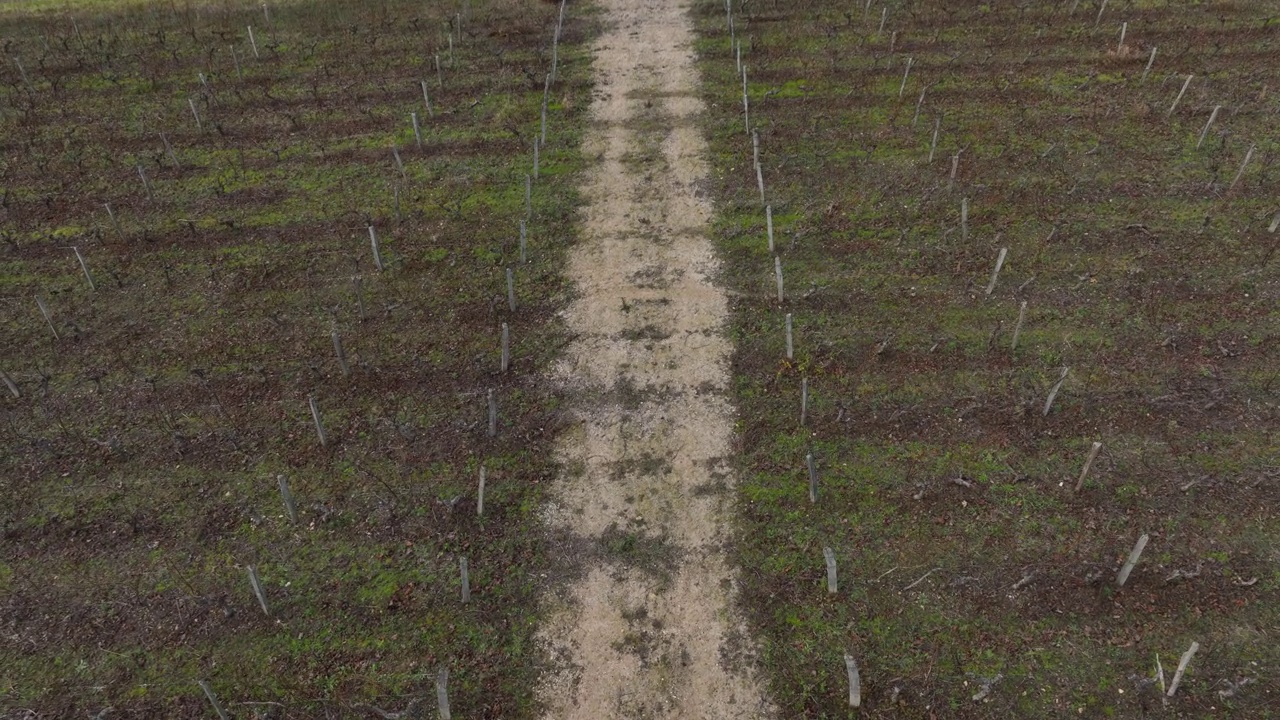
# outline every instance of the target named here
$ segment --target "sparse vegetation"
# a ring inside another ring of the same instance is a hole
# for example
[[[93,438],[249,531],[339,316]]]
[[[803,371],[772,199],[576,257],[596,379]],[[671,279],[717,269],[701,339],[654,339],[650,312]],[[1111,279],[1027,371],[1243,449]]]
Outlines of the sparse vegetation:
[[[432,3],[327,1],[315,3],[8,3],[0,12],[6,59],[0,70],[0,210],[5,390],[0,440],[0,717],[167,717],[211,717],[216,703],[233,717],[346,717],[429,707],[443,677],[455,717],[528,717],[536,665],[531,606],[547,562],[536,513],[544,481],[555,472],[548,449],[557,427],[556,401],[536,380],[563,341],[552,315],[567,293],[560,271],[574,208],[589,77],[587,8],[572,9],[560,39],[537,180],[526,190],[529,145],[539,133],[559,7],[535,0],[478,0]],[[501,408],[496,437],[487,432],[485,398],[491,388]],[[504,302],[507,267],[516,267],[519,309]],[[475,506],[480,464],[487,470],[483,516]],[[462,558],[469,573],[469,603],[460,603]]]
[[[1276,319],[1280,290],[1268,226],[1277,211],[1277,70],[1280,4],[1174,2],[885,3],[734,1],[731,32],[724,0],[696,2],[720,211],[717,234],[728,286],[737,293],[732,324],[742,457],[736,554],[749,613],[783,717],[1008,717],[1272,716],[1280,696],[1280,554]],[[1169,674],[1193,640],[1200,646],[1174,697],[1162,695],[1155,673],[1157,656]],[[772,213],[772,243],[744,120],[748,106]],[[1122,589],[1114,579],[1137,539],[1149,532],[1151,541]],[[823,547],[833,548],[841,571],[838,594],[825,592]],[[851,710],[844,654],[857,658],[860,710]],[[815,505],[806,491],[810,452],[821,483]],[[788,313],[795,326],[794,358],[789,360],[781,327]],[[796,424],[803,379],[809,394],[805,427]],[[1095,442],[1104,443],[1086,477],[1080,467]]]

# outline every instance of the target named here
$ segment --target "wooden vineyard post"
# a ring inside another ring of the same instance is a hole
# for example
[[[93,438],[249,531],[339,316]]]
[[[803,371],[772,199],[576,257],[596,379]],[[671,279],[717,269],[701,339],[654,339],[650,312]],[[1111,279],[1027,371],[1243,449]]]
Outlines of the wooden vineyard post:
[[[372,254],[376,269],[380,272],[384,271],[384,266],[380,250],[379,242],[376,231],[373,225],[369,225],[368,230]]]
[[[834,594],[838,592],[837,568],[835,555],[832,547],[824,547],[823,552],[826,566],[827,580],[827,590],[829,594]]]
[[[39,310],[49,326],[55,340],[59,340],[60,337],[52,320],[50,311],[42,298],[38,295],[36,295],[35,300]]]
[[[1077,493],[1081,492],[1084,483],[1092,465],[1103,443],[1094,441],[1085,463],[1076,483],[1074,490]]]
[[[1027,308],[1027,301],[1023,300],[1020,305],[1018,317],[1013,333],[1011,344],[1011,351],[1016,350],[1023,325],[1025,320]]]
[[[794,357],[793,324],[793,318],[792,313],[785,314],[785,329],[786,351],[786,358],[791,361]]]
[[[556,77],[558,68],[558,44],[562,34],[564,15],[566,4],[566,0],[561,0],[558,15],[556,28],[553,37],[553,51],[551,75],[553,81]]]
[[[1063,367],[1059,379],[1052,388],[1043,407],[1042,415],[1047,416],[1050,411],[1058,393],[1065,381],[1069,373],[1069,367]]]
[[[753,164],[756,175],[758,187],[761,199],[762,205],[766,204],[759,151],[759,138],[758,131],[753,130],[751,131],[753,150]]]
[[[932,135],[930,150],[927,161],[927,164],[932,164],[935,155],[940,128],[941,116],[935,118],[935,123]]]
[[[447,667],[441,667],[438,671],[436,679],[436,690],[439,716],[441,720],[452,720],[448,692],[448,681],[449,673]]]
[[[547,128],[547,100],[545,96],[541,107],[540,116],[540,126],[539,145],[546,145]]]
[[[1221,105],[1215,105],[1206,124],[1199,137],[1196,148],[1200,149],[1204,142],[1216,118],[1222,107]]]
[[[510,332],[508,323],[502,323],[501,330],[501,344],[500,373],[507,373],[510,363]]]
[[[153,190],[144,168],[141,164],[137,164],[136,169],[141,181],[148,199],[150,202],[154,202],[155,198]]]
[[[21,391],[11,378],[2,370],[0,370],[0,379],[10,392],[15,399],[23,397]]]
[[[350,374],[349,366],[346,358],[345,351],[335,322],[331,329],[331,337],[336,357],[340,367],[341,372],[344,377]]]
[[[407,172],[400,155],[397,146],[393,145],[392,148],[392,152],[394,161],[402,180],[403,181],[407,182]]]
[[[1167,112],[1167,117],[1171,117],[1193,79],[1195,75],[1188,75],[1181,89]]]
[[[181,165],[172,146],[169,141],[165,133],[160,133],[167,157],[169,158],[175,169],[180,169]]]
[[[327,437],[323,425],[321,415],[316,402],[314,395],[308,395],[308,403],[316,431],[319,444],[324,448],[327,444]]]
[[[267,602],[265,591],[262,585],[255,566],[251,565],[247,565],[246,570],[251,587],[263,610],[264,614],[270,615]]]
[[[926,86],[921,89],[915,108],[911,125],[913,130],[917,125],[922,108],[929,86]]]
[[[208,81],[204,73],[197,73],[198,80],[203,88],[211,105],[216,105],[217,101],[211,86]]]
[[[844,657],[849,686],[848,705],[853,708],[859,708],[861,704],[861,698],[860,675],[856,660],[851,654],[846,653]]]
[[[1125,563],[1116,578],[1117,587],[1123,587],[1127,581],[1133,569],[1139,561],[1144,549],[1148,542],[1149,538],[1148,534],[1143,534],[1135,544]]]
[[[1173,697],[1177,690],[1187,667],[1198,650],[1200,646],[1198,642],[1193,641],[1187,651],[1182,655],[1166,694],[1167,697]]]
[[[732,0],[726,0],[727,23],[730,36],[731,45],[737,43],[735,27],[732,10]]]
[[[213,708],[221,720],[230,720],[230,717],[220,703],[216,695],[207,681],[203,680],[197,680],[198,684]]]
[[[352,277],[353,292],[356,300],[359,318],[363,323],[367,318],[366,309],[364,299],[362,277],[357,275]]]
[[[24,84],[31,93],[35,94],[35,88],[19,58],[15,57],[14,56],[13,61],[18,70]]]
[[[805,459],[808,472],[809,482],[809,497],[811,504],[816,504],[818,497],[818,478],[815,460],[812,453],[808,453]]]
[[[294,498],[285,475],[279,474],[277,477],[279,489],[288,516],[291,522],[297,523],[298,519],[296,506]]]
[[[108,215],[112,225],[118,237],[123,238],[124,236],[121,227],[115,214],[109,203],[104,203],[104,207]]]
[[[758,163],[755,168],[756,177],[762,206],[766,204],[765,188],[762,173],[762,167]]]
[[[1242,177],[1253,155],[1257,145],[1251,145],[1239,169],[1228,188],[1228,192],[1234,189]]]
[[[92,290],[96,291],[96,285],[85,261],[83,256],[77,247],[71,247],[74,253],[85,277],[87,282]]]
[[[985,295],[990,296],[994,290],[998,280],[998,276],[1006,259],[1008,250],[1007,248],[1001,248],[998,255],[990,280],[985,290]]]
[[[493,389],[488,389],[487,394],[488,424],[488,436],[493,439],[497,434],[497,425],[498,411],[495,393]]]
[[[768,244],[768,249],[771,255],[775,252],[774,236],[772,205],[766,205],[766,221]]]
[[[809,395],[809,387],[807,378],[802,378],[801,389],[801,401],[800,426],[803,427],[806,425],[807,417],[807,411]]]

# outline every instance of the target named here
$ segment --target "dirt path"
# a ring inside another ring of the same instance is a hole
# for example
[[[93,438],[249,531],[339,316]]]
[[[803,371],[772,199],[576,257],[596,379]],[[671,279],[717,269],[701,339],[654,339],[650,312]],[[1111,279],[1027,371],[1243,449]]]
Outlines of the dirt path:
[[[569,271],[581,296],[565,312],[574,340],[556,373],[569,398],[575,422],[560,441],[559,456],[565,470],[553,491],[548,519],[583,566],[579,577],[546,601],[550,619],[541,636],[553,666],[540,693],[550,719],[682,718],[703,719],[772,717],[753,667],[753,650],[731,608],[735,582],[724,555],[727,509],[733,480],[728,460],[734,415],[728,396],[730,342],[721,334],[728,309],[725,294],[711,282],[717,263],[706,233],[712,209],[701,186],[707,174],[706,145],[697,124],[702,109],[692,47],[693,34],[685,0],[601,0],[608,26],[594,50],[597,81],[592,123],[582,151],[599,162],[586,182],[583,239],[571,255]]]

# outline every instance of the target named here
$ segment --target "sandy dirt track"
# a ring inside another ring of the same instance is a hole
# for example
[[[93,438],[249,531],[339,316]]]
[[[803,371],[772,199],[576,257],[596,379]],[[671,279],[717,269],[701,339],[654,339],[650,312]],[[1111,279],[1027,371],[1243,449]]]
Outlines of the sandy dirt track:
[[[722,335],[727,313],[726,295],[713,282],[717,264],[707,231],[712,210],[702,187],[708,172],[706,143],[697,124],[703,109],[694,62],[692,25],[685,0],[601,0],[607,27],[595,46],[596,91],[583,151],[595,164],[585,183],[582,240],[571,254],[568,272],[579,294],[564,315],[573,340],[553,377],[569,398],[572,423],[557,447],[563,471],[553,490],[546,518],[582,571],[544,600],[548,621],[540,636],[552,668],[539,690],[549,719],[684,718],[703,720],[774,717],[754,667],[753,647],[733,609],[735,582],[724,553],[733,477],[730,461],[734,409],[728,399],[730,342]]]

